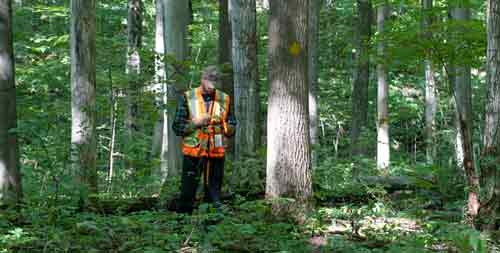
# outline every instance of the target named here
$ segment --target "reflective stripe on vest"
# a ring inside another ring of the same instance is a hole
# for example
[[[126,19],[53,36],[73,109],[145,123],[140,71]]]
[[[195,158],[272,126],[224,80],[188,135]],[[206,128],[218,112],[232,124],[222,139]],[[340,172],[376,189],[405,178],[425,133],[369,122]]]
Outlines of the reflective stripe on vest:
[[[210,107],[206,109],[206,104],[202,96],[201,88],[196,88],[185,92],[189,113],[189,119],[191,120],[196,117],[201,117],[207,114],[211,115],[209,125],[200,129],[196,129],[194,132],[183,138],[183,145],[182,149],[184,154],[195,157],[209,156],[210,157],[224,157],[224,134],[228,134],[227,118],[229,103],[229,96],[226,94],[218,90],[215,91],[215,99],[210,103]]]

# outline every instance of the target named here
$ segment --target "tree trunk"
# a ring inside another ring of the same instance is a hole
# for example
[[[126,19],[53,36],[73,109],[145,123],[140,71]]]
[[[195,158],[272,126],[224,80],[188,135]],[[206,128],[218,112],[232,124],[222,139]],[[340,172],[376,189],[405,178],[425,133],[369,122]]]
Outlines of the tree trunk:
[[[279,198],[291,198],[296,199],[295,204],[285,205],[275,205],[274,211],[278,213],[283,212],[301,215],[302,210],[307,209],[307,204],[312,196],[311,175],[311,163],[308,109],[308,50],[307,46],[308,36],[308,25],[307,12],[301,11],[309,9],[307,0],[275,0],[270,2],[269,41],[269,76],[270,86],[268,102],[268,118],[267,131],[268,135],[267,162],[266,197],[270,199]]]
[[[127,133],[127,140],[126,146],[135,146],[130,144],[135,141],[135,137],[139,129],[137,120],[138,114],[138,102],[140,87],[140,81],[141,61],[140,54],[142,31],[142,0],[128,0],[127,37],[128,35],[127,62],[126,73],[128,76],[128,87],[126,97],[126,102],[127,106],[125,120],[125,126]],[[132,163],[127,163],[127,170],[134,166]],[[135,151],[129,150],[130,153]]]
[[[21,176],[19,170],[19,160],[16,129],[17,125],[16,102],[15,71],[14,61],[12,23],[12,4],[10,0],[0,0],[0,34],[3,34],[0,38],[0,133],[0,205],[18,203],[22,196],[21,181]]]
[[[155,3],[156,12],[155,23],[155,81],[154,90],[157,107],[159,112],[158,119],[155,126],[153,138],[153,144],[151,154],[153,157],[159,154],[160,160],[160,169],[158,174],[160,183],[163,183],[168,175],[168,155],[167,151],[168,145],[168,131],[169,127],[167,123],[168,116],[166,111],[163,109],[163,105],[166,105],[167,101],[167,88],[165,68],[164,57],[165,52],[164,37],[164,17],[163,0],[156,0]]]
[[[454,91],[459,127],[459,132],[461,136],[461,141],[463,152],[463,164],[466,176],[468,187],[468,216],[473,219],[477,216],[479,205],[479,178],[475,170],[473,154],[473,146],[472,139],[473,127],[471,95],[471,78],[470,67],[465,63],[459,63],[455,68],[455,84]],[[463,22],[469,20],[470,15],[469,8],[459,6],[451,8],[451,15],[453,19]]]
[[[487,79],[489,87],[488,94],[488,100],[486,106],[485,125],[483,137],[483,148],[481,156],[481,165],[483,188],[485,193],[481,208],[480,218],[485,229],[493,230],[499,227],[500,215],[500,56],[499,52],[500,48],[500,3],[497,1],[489,0],[487,11],[487,34],[488,38],[487,63]]]
[[[235,116],[238,120],[238,126],[235,137],[235,161],[241,161],[247,156],[256,153],[257,141],[259,138],[257,128],[258,102],[257,83],[258,79],[257,64],[257,45],[256,22],[256,4],[255,0],[230,0],[229,11],[231,19],[232,29],[232,57],[234,76],[234,97],[235,105],[234,110]]]
[[[370,0],[357,0],[358,16],[357,28],[358,36],[358,42],[356,53],[356,68],[352,94],[351,143],[351,151],[353,155],[366,154],[366,148],[359,144],[359,139],[362,133],[367,127],[368,115],[368,103],[369,71],[369,43],[371,35],[372,5]]]
[[[433,164],[436,157],[437,147],[436,137],[435,133],[436,129],[436,123],[435,116],[437,109],[437,99],[435,77],[435,73],[432,60],[430,55],[427,55],[424,61],[425,71],[425,138],[426,160],[428,164]],[[424,39],[430,41],[433,37],[430,27],[432,24],[432,16],[431,14],[433,6],[433,0],[422,0],[423,23],[422,27]],[[427,54],[431,53],[427,50]]]
[[[95,0],[71,0],[71,80],[72,102],[72,133],[71,140],[73,171],[78,175],[75,189],[79,190],[79,198],[84,201],[88,198],[87,193],[97,193],[96,152],[96,133],[95,129],[96,115],[96,66],[95,62],[96,48],[96,7]]]
[[[388,97],[389,85],[387,81],[387,68],[384,60],[386,56],[385,49],[385,36],[384,38],[385,30],[385,21],[389,8],[388,3],[383,3],[378,7],[377,14],[377,29],[379,37],[378,48],[377,52],[379,60],[377,66],[378,87],[377,104],[377,167],[384,175],[388,175],[388,170],[390,158],[389,122],[388,103]]]
[[[308,64],[309,100],[309,128],[312,150],[311,156],[313,168],[317,166],[317,154],[316,149],[319,144],[318,137],[318,113],[317,90],[317,64],[318,60],[317,49],[319,45],[319,36],[318,30],[321,5],[322,7],[321,0],[311,0],[309,3],[309,10],[308,23],[309,27],[308,38]]]
[[[165,17],[164,34],[165,54],[178,62],[166,61],[166,77],[169,81],[167,89],[167,100],[168,110],[167,119],[164,119],[168,128],[168,141],[162,145],[167,148],[168,158],[168,174],[174,174],[181,170],[182,156],[180,142],[180,138],[178,138],[170,127],[175,116],[175,106],[173,106],[177,100],[177,96],[181,95],[187,85],[180,80],[185,69],[177,63],[186,60],[188,53],[188,42],[187,38],[188,32],[188,27],[191,17],[188,0],[163,0]]]

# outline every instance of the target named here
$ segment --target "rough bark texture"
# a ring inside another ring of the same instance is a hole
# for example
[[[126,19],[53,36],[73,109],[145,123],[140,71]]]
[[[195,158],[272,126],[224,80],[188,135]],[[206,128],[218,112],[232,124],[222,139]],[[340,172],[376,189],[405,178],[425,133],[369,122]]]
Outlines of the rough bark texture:
[[[307,44],[308,38],[307,12],[301,10],[308,10],[308,0],[276,0],[270,2],[269,41],[269,77],[270,85],[268,105],[268,119],[267,131],[268,135],[267,164],[266,197],[270,199],[282,197],[296,199],[299,209],[312,197],[311,174],[311,162],[308,111],[308,76],[307,72],[308,56]],[[292,207],[292,212],[297,209]]]
[[[138,130],[137,120],[138,112],[138,108],[137,99],[139,95],[138,93],[140,88],[139,81],[139,76],[141,69],[141,63],[140,52],[142,36],[142,0],[128,0],[127,36],[128,37],[127,60],[126,74],[128,75],[128,80],[129,84],[127,92],[127,112],[125,120],[125,124],[127,131],[128,139],[132,141],[132,138]]]
[[[368,111],[368,98],[369,76],[369,42],[371,35],[372,5],[370,0],[357,0],[358,16],[357,27],[358,37],[356,55],[356,68],[353,86],[352,95],[351,144],[351,150],[353,155],[365,154],[366,148],[359,145],[359,139],[363,129],[367,127]]]
[[[235,116],[238,120],[238,127],[235,138],[235,159],[241,161],[246,155],[253,154],[256,150],[259,137],[257,129],[259,108],[257,81],[258,80],[257,69],[257,45],[256,22],[256,4],[255,0],[230,0],[229,11],[231,19],[232,31],[232,57],[234,76],[234,110]]]
[[[461,66],[455,66],[455,82],[454,93],[457,111],[457,118],[459,125],[459,132],[461,136],[461,141],[463,152],[463,164],[466,176],[468,187],[468,214],[470,218],[474,219],[477,215],[479,207],[479,178],[475,170],[473,154],[473,145],[472,141],[473,125],[471,95],[471,78],[470,67],[462,63]],[[461,21],[465,21],[469,19],[470,15],[469,9],[465,7],[453,7],[451,10],[451,14],[453,19]]]
[[[168,144],[168,131],[169,127],[166,120],[168,117],[166,111],[162,110],[163,105],[167,103],[167,88],[164,58],[165,51],[164,40],[164,17],[163,0],[156,0],[155,3],[156,14],[155,21],[155,80],[154,91],[157,95],[155,97],[159,113],[157,122],[156,123],[154,131],[152,151],[151,152],[152,156],[156,156],[159,152],[160,163],[159,178],[161,182],[164,182],[168,174],[167,150]]]
[[[319,23],[320,11],[322,4],[321,5],[322,0],[309,0],[309,6],[308,23],[309,27],[308,38],[308,71],[309,93],[309,122],[310,120],[309,128],[312,150],[311,156],[313,167],[317,164],[317,152],[315,151],[316,147],[319,143],[318,136],[318,114],[317,89],[317,63],[318,61],[317,48],[319,44],[318,27]]]
[[[224,74],[222,82],[222,89],[233,98],[234,96],[233,76],[232,65],[232,32],[230,19],[229,14],[229,4],[228,0],[219,0],[219,27],[218,50],[218,62],[221,66]]]
[[[385,27],[385,20],[389,10],[388,4],[384,3],[379,6],[377,10],[377,29],[380,40],[379,39],[377,51],[378,55],[377,74],[378,83],[377,104],[377,168],[384,174],[388,174],[388,170],[390,158],[389,127],[388,98],[389,85],[387,79],[387,68],[384,60],[386,56],[384,39]]]
[[[12,23],[12,4],[10,0],[0,0],[0,94],[0,205],[16,203],[20,200],[22,195],[21,184],[21,177],[19,171],[19,161],[17,141],[17,136],[15,132],[17,119],[16,108],[15,70],[14,61]]]
[[[95,62],[96,48],[96,20],[95,11],[96,9],[95,0],[71,0],[71,80],[72,102],[72,134],[71,138],[72,160],[74,172],[78,175],[75,179],[79,180],[75,189],[79,190],[80,198],[87,198],[86,193],[97,193],[96,154],[96,133],[95,129],[96,111],[96,66]]]
[[[435,159],[437,150],[436,135],[435,136],[436,128],[436,123],[435,116],[437,109],[437,98],[435,77],[435,73],[432,61],[430,56],[427,56],[424,61],[425,71],[425,138],[426,160],[428,164],[433,164]],[[429,40],[433,37],[430,27],[432,24],[432,16],[431,14],[433,6],[433,0],[422,0],[423,22],[422,27],[424,39]]]
[[[188,45],[187,40],[188,30],[187,30],[191,17],[190,9],[188,0],[163,0],[165,17],[164,32],[165,53],[167,57],[170,57],[176,61],[185,61],[188,55]],[[167,94],[168,98],[167,104],[168,106],[168,118],[166,120],[168,128],[168,142],[164,143],[168,151],[168,167],[169,173],[175,173],[181,169],[182,157],[180,142],[180,138],[176,136],[171,127],[175,114],[175,102],[187,85],[179,80],[185,70],[177,64],[168,59],[166,62],[166,74],[169,81]]]
[[[488,48],[487,53],[487,81],[489,86],[488,95],[488,100],[486,106],[485,125],[483,137],[483,147],[481,159],[481,165],[483,188],[485,193],[481,208],[480,218],[483,222],[484,228],[492,230],[499,227],[500,209],[500,51],[500,4],[498,1],[488,0],[487,19]]]

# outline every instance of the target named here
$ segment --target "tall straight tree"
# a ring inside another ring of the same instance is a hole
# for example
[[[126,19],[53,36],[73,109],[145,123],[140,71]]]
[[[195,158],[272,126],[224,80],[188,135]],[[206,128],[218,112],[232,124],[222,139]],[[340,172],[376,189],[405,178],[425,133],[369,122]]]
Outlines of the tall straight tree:
[[[308,21],[307,12],[301,10],[308,10],[308,0],[275,0],[270,2],[269,39],[269,79],[270,83],[268,103],[267,134],[268,138],[267,161],[266,197],[270,199],[281,197],[297,199],[296,205],[291,205],[289,210],[293,213],[307,207],[308,202],[312,196],[311,171],[311,159],[309,129],[308,90],[308,50],[307,46],[308,36]]]
[[[164,58],[163,57],[165,53],[164,34],[164,17],[163,0],[156,0],[155,3],[155,78],[154,92],[156,93],[156,100],[157,104],[160,108],[167,103],[167,88],[165,66]],[[167,151],[168,145],[168,131],[169,127],[167,123],[168,116],[166,111],[160,110],[155,127],[151,155],[156,156],[159,152],[160,162],[160,168],[159,175],[161,183],[166,179],[168,172],[168,161],[167,163],[168,155]]]
[[[481,217],[485,229],[493,229],[500,225],[500,134],[500,3],[495,0],[488,0],[487,17],[487,49],[487,80],[489,87],[486,107],[485,124],[483,138],[483,146],[481,158],[481,167],[483,183],[482,188],[485,193],[481,205]]]
[[[309,27],[308,38],[308,64],[309,100],[309,128],[312,150],[311,156],[313,167],[315,167],[317,160],[317,153],[315,149],[318,143],[318,113],[317,90],[317,64],[318,60],[317,49],[319,42],[318,29],[319,23],[320,11],[322,4],[322,0],[309,0],[309,6],[308,23]]]
[[[96,87],[96,5],[95,0],[71,0],[71,38],[70,42],[71,54],[71,71],[72,125],[71,146],[73,170],[78,175],[75,179],[77,180],[77,188],[81,199],[87,199],[87,193],[97,193],[96,154]]]
[[[257,142],[259,135],[257,130],[259,107],[258,93],[257,50],[256,17],[256,0],[230,0],[229,11],[231,19],[232,31],[232,59],[234,75],[234,95],[235,115],[238,120],[238,127],[235,138],[235,159],[240,160],[246,155],[254,153],[257,147]]]
[[[142,40],[142,0],[128,0],[127,34],[128,41],[126,74],[128,75],[128,82],[129,82],[126,99],[127,99],[127,113],[125,119],[125,123],[128,141],[132,141],[132,139],[138,130],[137,120],[138,108],[137,99],[139,95],[138,93],[140,89],[139,82],[139,77],[141,64],[140,51]]]
[[[359,145],[359,139],[363,130],[367,127],[368,119],[368,92],[370,72],[369,51],[369,42],[371,37],[372,13],[372,5],[371,0],[357,0],[358,15],[356,28],[357,34],[356,67],[352,92],[352,101],[351,144],[351,150],[353,155],[363,154],[367,150]]]
[[[424,59],[425,77],[425,146],[427,163],[431,164],[434,163],[436,152],[436,123],[435,116],[437,109],[437,94],[435,78],[435,73],[432,60],[431,61],[430,51],[427,51],[425,61]],[[432,17],[433,5],[433,0],[422,0],[422,12],[423,18],[422,27],[424,39],[430,41],[433,35],[431,31],[431,27],[433,19]]]
[[[167,93],[168,99],[167,104],[171,104],[170,101],[175,101],[178,93],[180,94],[186,85],[179,81],[183,71],[182,64],[176,64],[180,61],[186,60],[189,51],[187,38],[188,32],[188,26],[191,19],[191,13],[189,5],[190,0],[164,0],[163,4],[165,16],[164,25],[164,39],[166,59],[166,77],[169,83],[167,89]],[[168,127],[168,141],[163,144],[167,146],[168,160],[168,167],[169,173],[175,173],[180,170],[182,160],[182,156],[180,148],[180,138],[176,136],[171,127]],[[175,106],[168,106],[168,118],[164,120],[167,122],[167,127],[171,125],[175,115]],[[173,59],[177,62],[172,62]]]
[[[222,67],[223,72],[222,89],[233,98],[234,98],[233,74],[232,67],[232,32],[230,19],[229,14],[229,4],[228,0],[219,0],[219,26],[218,49],[218,62]],[[230,107],[234,108],[234,99],[233,99],[232,102],[233,106]]]
[[[0,205],[15,203],[19,201],[22,195],[21,184],[21,177],[19,171],[19,161],[17,141],[17,136],[15,132],[17,122],[16,105],[15,71],[14,62],[12,23],[12,5],[11,0],[0,0],[0,37]]]
[[[473,126],[471,94],[471,70],[469,64],[465,61],[456,64],[454,68],[454,94],[457,113],[458,132],[460,135],[460,140],[463,153],[463,160],[462,160],[468,186],[468,214],[470,218],[474,219],[477,215],[479,207],[479,178],[476,172],[474,164],[472,135],[473,133]],[[469,20],[470,12],[467,2],[456,6],[451,6],[451,16],[453,20],[460,22],[465,22]]]
[[[386,56],[385,33],[385,22],[389,9],[388,2],[382,2],[377,9],[377,30],[379,38],[377,51],[378,55],[377,72],[378,87],[377,98],[377,168],[385,174],[388,174],[388,170],[390,159],[389,126],[388,97],[389,85],[387,79],[387,68],[385,60]]]

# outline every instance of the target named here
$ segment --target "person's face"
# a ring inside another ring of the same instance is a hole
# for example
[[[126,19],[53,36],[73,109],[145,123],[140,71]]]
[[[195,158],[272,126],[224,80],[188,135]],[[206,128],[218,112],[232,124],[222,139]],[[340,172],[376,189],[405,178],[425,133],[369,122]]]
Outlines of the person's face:
[[[215,80],[211,80],[207,78],[202,78],[201,84],[202,92],[205,94],[213,94],[215,90],[216,81]]]

